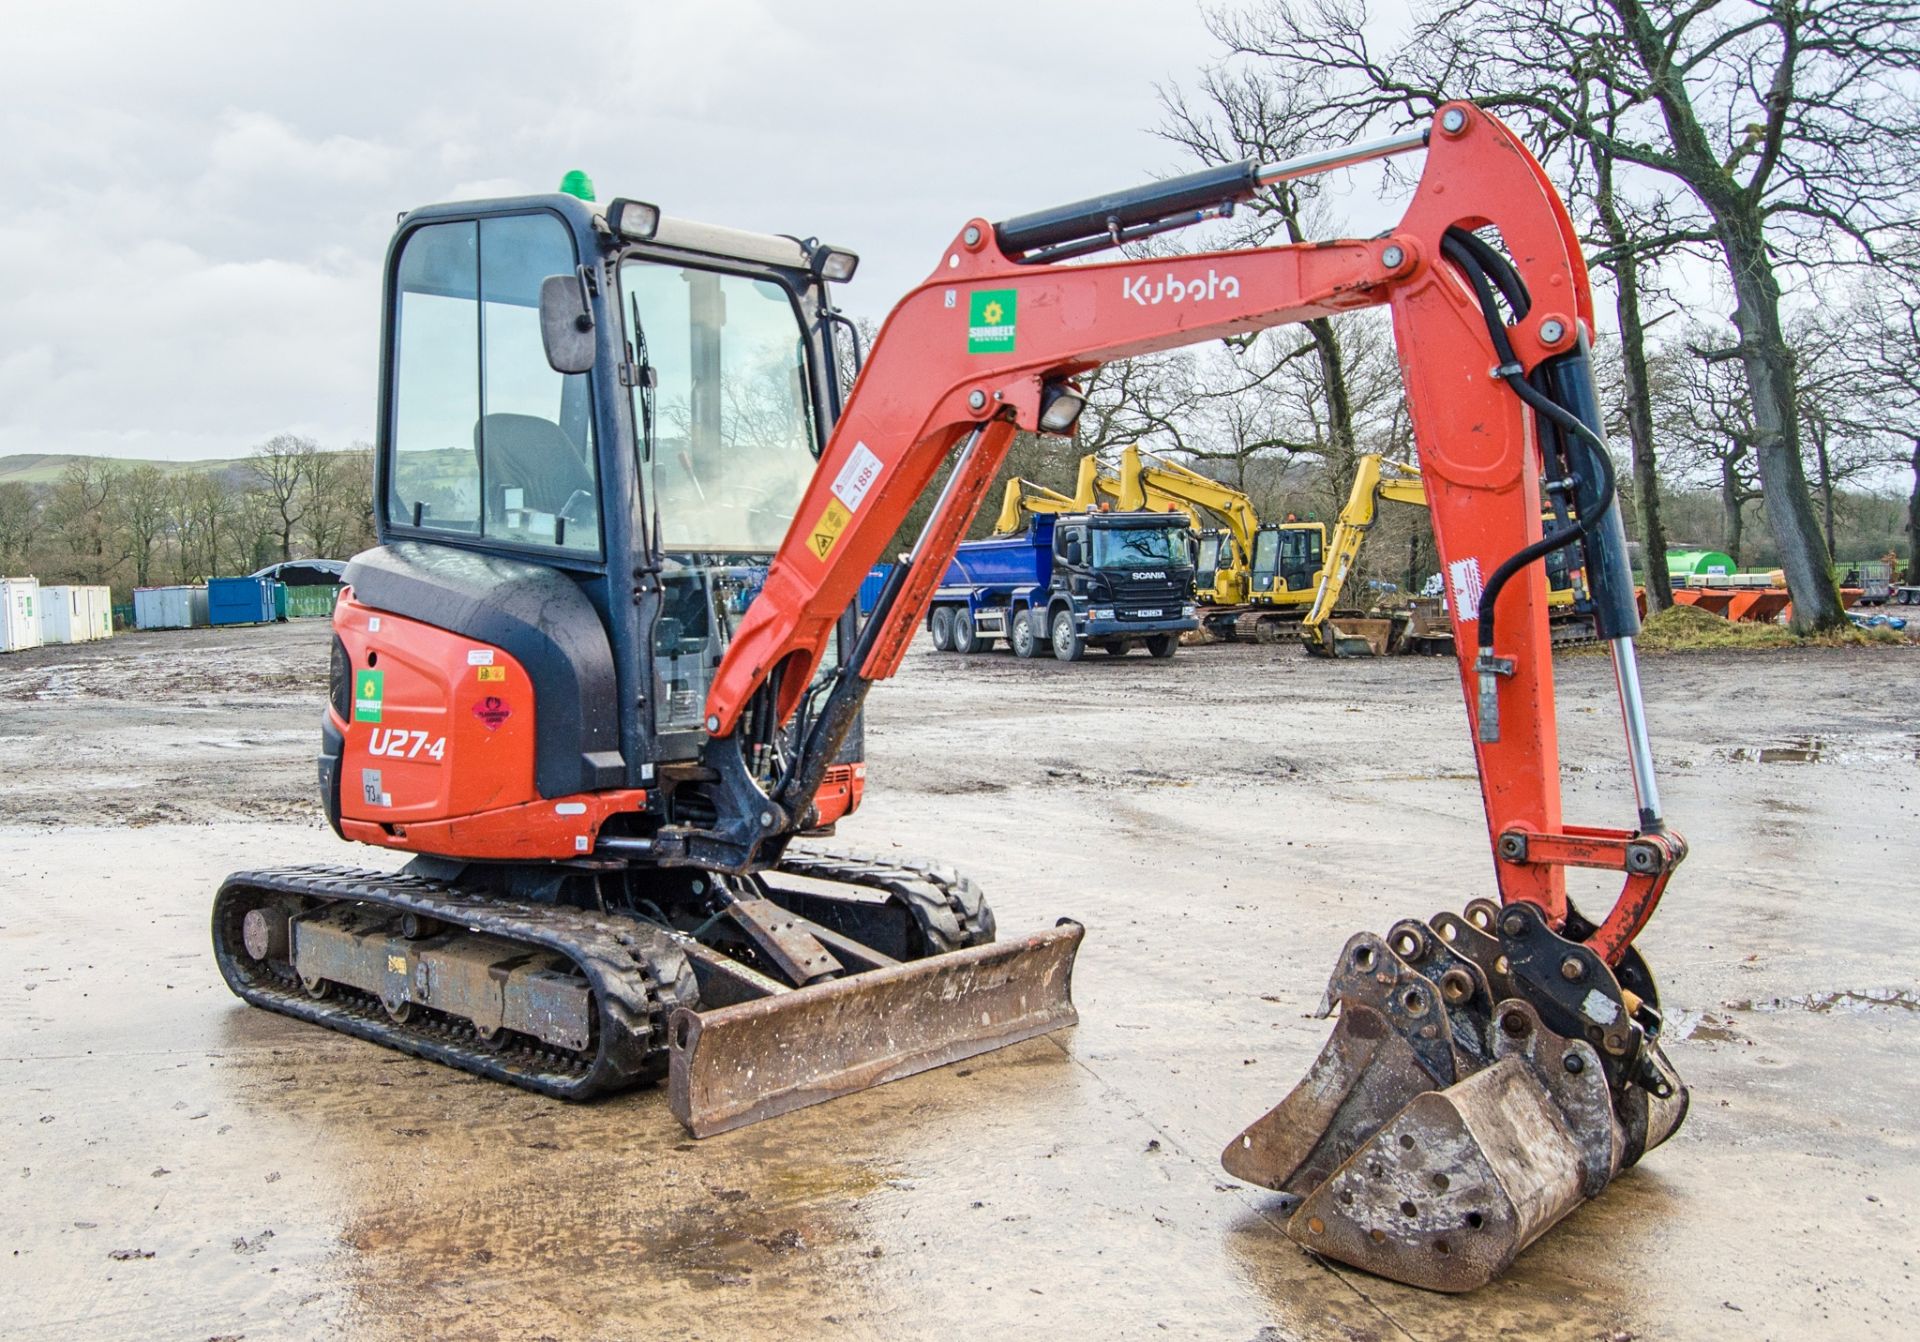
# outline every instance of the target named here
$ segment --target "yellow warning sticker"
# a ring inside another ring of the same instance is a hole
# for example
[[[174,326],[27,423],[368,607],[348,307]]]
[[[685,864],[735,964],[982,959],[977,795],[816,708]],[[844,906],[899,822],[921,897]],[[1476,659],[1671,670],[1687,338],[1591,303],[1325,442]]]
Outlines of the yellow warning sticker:
[[[809,546],[819,559],[826,560],[838,538],[851,520],[852,513],[836,499],[832,499],[811,532],[809,538]]]
[[[390,973],[404,974],[407,972],[407,962],[405,956],[388,955],[387,960],[387,966]]]
[[[488,666],[484,665],[477,667],[477,680],[481,682],[504,682],[506,678],[506,668],[502,666]]]

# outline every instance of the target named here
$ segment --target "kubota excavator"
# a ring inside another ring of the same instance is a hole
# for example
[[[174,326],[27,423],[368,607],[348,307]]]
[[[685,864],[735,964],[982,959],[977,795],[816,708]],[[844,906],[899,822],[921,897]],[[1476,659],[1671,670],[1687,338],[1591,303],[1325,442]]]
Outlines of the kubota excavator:
[[[973,888],[942,870],[806,858],[793,839],[829,824],[858,801],[859,713],[870,685],[894,673],[1016,430],[1069,433],[1084,402],[1074,379],[1106,361],[1375,305],[1390,308],[1444,572],[1494,860],[1494,899],[1347,941],[1329,988],[1340,1021],[1302,1084],[1226,1147],[1229,1172],[1282,1194],[1290,1234],[1314,1252],[1436,1290],[1471,1289],[1678,1126],[1687,1096],[1661,1051],[1658,993],[1634,943],[1686,848],[1662,817],[1632,646],[1638,619],[1588,361],[1593,309],[1575,229],[1537,162],[1501,124],[1467,104],[1446,104],[1429,127],[1296,161],[1233,164],[1001,222],[973,218],[887,319],[839,416],[826,281],[852,273],[849,253],[661,219],[649,205],[550,196],[416,210],[404,218],[390,258],[378,477],[381,548],[355,559],[340,609],[319,776],[330,817],[346,837],[420,855],[402,875],[307,868],[230,877],[214,906],[215,952],[246,999],[557,1094],[586,1094],[669,1065],[682,1118],[719,1094],[720,1127],[1061,1024],[1075,925],[1009,948],[991,944]],[[1570,825],[1562,816],[1542,559],[1580,538],[1616,672],[1638,812],[1631,828]],[[1137,259],[1081,258],[1230,211],[1274,182],[1424,148],[1427,162],[1404,219],[1380,238]],[[929,518],[862,624],[848,615],[861,580],[952,456]],[[1568,866],[1618,872],[1622,894],[1596,923],[1567,901]],[[1541,534],[1542,478],[1580,521]]]

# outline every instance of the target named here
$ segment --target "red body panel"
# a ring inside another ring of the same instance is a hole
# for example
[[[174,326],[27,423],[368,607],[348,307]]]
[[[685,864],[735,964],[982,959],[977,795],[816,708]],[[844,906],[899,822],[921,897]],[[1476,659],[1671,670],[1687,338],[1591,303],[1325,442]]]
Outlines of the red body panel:
[[[523,667],[505,652],[427,624],[365,607],[348,590],[335,607],[334,626],[354,668],[353,700],[344,723],[333,714],[346,739],[341,764],[341,825],[346,837],[381,846],[453,857],[502,860],[570,858],[589,851],[605,817],[644,805],[645,792],[624,789],[543,800],[535,785],[536,707],[532,685]]]
[[[1510,336],[1524,370],[1571,349],[1593,316],[1585,263],[1565,208],[1536,161],[1504,126],[1471,106],[1451,104],[1462,115],[1458,132],[1433,129],[1421,184],[1401,225],[1384,238],[1091,264],[1019,264],[998,252],[992,225],[976,218],[956,238],[927,282],[900,301],[883,326],[779,553],[716,675],[706,706],[720,736],[732,731],[752,693],[785,664],[781,716],[791,715],[840,613],[956,443],[972,429],[983,429],[969,464],[926,531],[907,583],[860,670],[870,680],[892,675],[1017,426],[1036,430],[1043,387],[1110,361],[1368,306],[1390,305],[1440,559],[1455,583],[1451,612],[1471,727],[1478,726],[1473,663],[1479,586],[1504,559],[1541,535],[1539,450],[1529,410],[1492,371],[1498,361],[1472,290],[1440,257],[1446,230],[1495,225],[1534,302]],[[1475,744],[1489,830],[1553,835],[1563,830],[1544,571],[1537,564],[1503,590],[1497,652],[1516,667],[1499,685],[1500,741]],[[1537,902],[1557,927],[1566,919],[1564,868],[1554,859],[1495,863],[1503,899]],[[976,339],[972,313],[995,304],[986,336]],[[1648,905],[1621,921],[1641,922]]]

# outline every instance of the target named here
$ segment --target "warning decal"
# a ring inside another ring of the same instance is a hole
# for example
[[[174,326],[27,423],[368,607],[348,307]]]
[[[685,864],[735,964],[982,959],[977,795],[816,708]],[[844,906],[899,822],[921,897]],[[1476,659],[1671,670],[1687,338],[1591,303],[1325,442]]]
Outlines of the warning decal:
[[[1478,607],[1483,588],[1481,569],[1477,557],[1470,556],[1464,559],[1451,562],[1448,567],[1452,599],[1452,609],[1461,621],[1477,621]]]
[[[857,441],[848,461],[831,485],[832,492],[846,507],[849,512],[857,511],[867,491],[878,478],[881,468],[881,461],[864,442]]]
[[[829,500],[825,510],[809,535],[808,545],[818,558],[823,560],[827,558],[837,540],[851,519],[852,513],[837,500]]]

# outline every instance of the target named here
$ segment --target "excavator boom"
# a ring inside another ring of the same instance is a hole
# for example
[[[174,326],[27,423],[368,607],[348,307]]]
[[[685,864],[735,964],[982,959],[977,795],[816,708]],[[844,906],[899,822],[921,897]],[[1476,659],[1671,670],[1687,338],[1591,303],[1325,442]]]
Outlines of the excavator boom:
[[[1492,1277],[1532,1239],[1677,1126],[1685,1095],[1659,1052],[1657,993],[1632,944],[1686,848],[1661,817],[1632,646],[1638,623],[1588,360],[1593,304],[1574,226],[1538,163],[1502,124],[1467,104],[1447,104],[1429,129],[1293,163],[1236,165],[1003,222],[968,221],[925,282],[889,314],[757,599],[747,611],[706,697],[707,763],[719,780],[714,824],[655,836],[656,852],[723,870],[757,870],[807,818],[820,777],[871,683],[895,673],[955,545],[974,517],[1016,430],[1070,432],[1083,402],[1075,379],[1105,362],[1379,305],[1389,308],[1444,574],[1500,900],[1350,942],[1329,991],[1343,1013],[1328,1050],[1302,1087],[1228,1147],[1228,1169],[1291,1198],[1290,1233],[1318,1251],[1437,1289],[1464,1289]],[[1631,829],[1571,825],[1563,818],[1543,558],[1578,541],[1585,548],[1598,623],[1614,654],[1638,813]],[[1380,238],[1063,265],[1062,261],[1219,212],[1276,181],[1424,146],[1427,163],[1404,219]],[[806,693],[833,626],[873,562],[951,455],[954,464],[916,544],[894,571],[823,703]],[[807,701],[802,745],[769,791],[743,763],[743,722],[788,720]],[[1614,909],[1596,925],[1568,904],[1566,867],[1610,869],[1623,879]],[[1542,535],[1542,479],[1579,525]],[[1456,1190],[1437,1221],[1426,1193],[1449,1179]]]

